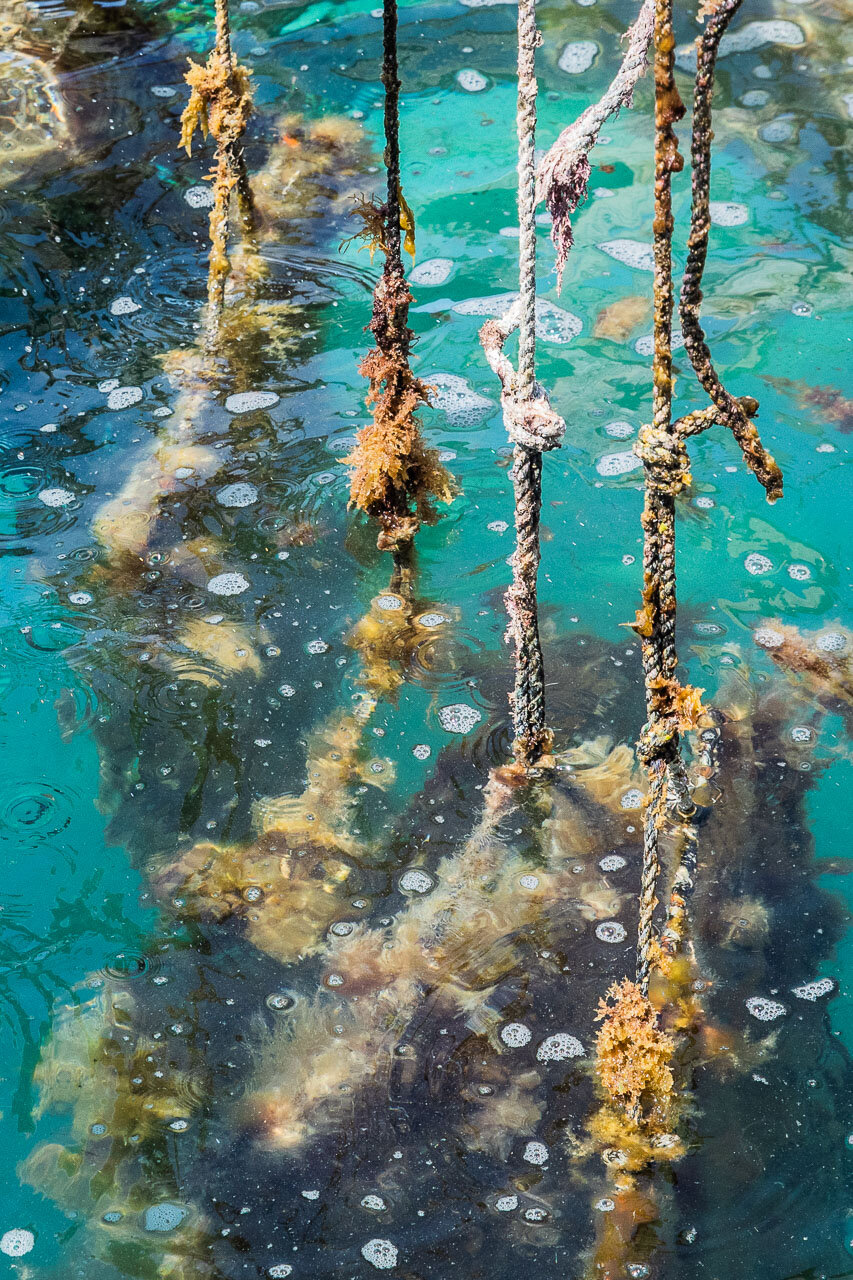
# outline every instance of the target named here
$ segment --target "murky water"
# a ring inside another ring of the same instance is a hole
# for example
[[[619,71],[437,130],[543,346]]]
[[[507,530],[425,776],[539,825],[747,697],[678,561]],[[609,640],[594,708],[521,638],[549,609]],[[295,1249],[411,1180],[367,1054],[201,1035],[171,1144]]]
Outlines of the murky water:
[[[419,533],[414,597],[399,596],[370,529],[347,514],[346,454],[364,415],[360,360],[376,268],[346,238],[353,196],[380,184],[379,19],[364,1],[244,3],[234,17],[236,50],[253,71],[258,110],[247,151],[264,213],[264,277],[254,297],[237,283],[218,361],[205,362],[198,344],[205,290],[209,147],[177,154],[185,58],[207,54],[212,14],[199,5],[85,5],[10,7],[0,208],[4,426],[0,475],[2,758],[0,769],[3,1187],[0,1272],[40,1278],[222,1280],[246,1276],[468,1278],[605,1276],[607,1241],[634,1232],[626,1276],[760,1280],[853,1276],[851,1093],[847,857],[850,680],[788,675],[772,659],[792,625],[816,654],[846,663],[842,592],[848,572],[843,464],[852,421],[844,370],[848,254],[841,142],[852,108],[834,0],[748,0],[720,63],[707,313],[715,353],[733,391],[761,399],[761,434],[786,471],[786,499],[770,509],[721,430],[692,443],[694,487],[680,505],[681,648],[686,670],[724,713],[693,761],[706,775],[693,934],[709,1024],[683,1064],[693,1088],[682,1159],[644,1175],[645,1215],[612,1198],[613,1177],[585,1136],[596,1105],[590,1067],[598,998],[633,967],[642,778],[628,749],[643,719],[638,646],[620,624],[633,616],[639,585],[641,491],[631,442],[649,410],[651,147],[647,82],[633,111],[605,128],[561,298],[556,295],[547,225],[540,229],[540,374],[570,426],[563,449],[546,457],[541,592],[551,719],[562,768],[523,796],[488,780],[509,747],[502,601],[512,537],[507,440],[476,330],[515,287],[513,5],[431,0],[401,5],[404,188],[419,222],[413,289],[417,372],[437,389],[423,424],[461,488],[440,523]],[[547,144],[611,79],[631,5],[541,1],[541,142]],[[680,405],[703,404],[677,351]],[[689,191],[676,183],[679,264]]]

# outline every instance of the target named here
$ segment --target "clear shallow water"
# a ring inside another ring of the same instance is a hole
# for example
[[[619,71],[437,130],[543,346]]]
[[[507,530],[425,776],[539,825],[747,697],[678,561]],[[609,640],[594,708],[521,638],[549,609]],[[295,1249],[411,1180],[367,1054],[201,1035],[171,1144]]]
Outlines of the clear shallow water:
[[[79,24],[39,16],[34,32],[58,54],[66,141],[11,153],[2,204],[4,437],[0,481],[4,746],[0,785],[0,838],[3,842],[3,1228],[33,1231],[33,1251],[0,1264],[21,1275],[237,1277],[292,1265],[294,1277],[373,1274],[363,1245],[390,1240],[404,1276],[581,1275],[605,1183],[598,1167],[568,1154],[594,1103],[583,1061],[542,1065],[535,1052],[546,1036],[565,1031],[590,1049],[596,998],[631,966],[637,812],[620,808],[635,779],[615,769],[615,800],[585,800],[569,777],[504,820],[487,877],[491,924],[450,939],[426,976],[398,949],[393,1002],[366,979],[359,1008],[336,994],[335,926],[359,922],[399,948],[407,921],[423,943],[441,936],[447,886],[476,906],[479,870],[467,846],[489,770],[508,748],[501,597],[511,544],[506,447],[494,386],[475,338],[483,313],[515,285],[512,5],[408,4],[402,10],[404,188],[418,219],[418,264],[442,262],[415,290],[418,371],[441,390],[424,422],[463,490],[439,525],[420,534],[416,601],[395,679],[381,659],[390,569],[346,512],[345,448],[364,417],[358,365],[374,275],[365,253],[339,252],[350,195],[378,182],[377,21],[363,4],[251,6],[235,17],[237,51],[256,73],[253,171],[265,163],[282,113],[358,116],[375,154],[348,140],[312,186],[303,174],[266,246],[265,316],[251,316],[200,393],[191,371],[205,281],[204,148],[190,161],[175,150],[185,56],[207,51],[210,18],[196,7],[96,10]],[[776,617],[810,632],[844,621],[847,444],[843,128],[848,119],[837,14],[828,4],[778,4],[737,19],[795,22],[803,42],[730,53],[720,63],[713,200],[746,208],[721,213],[706,281],[708,327],[731,389],[760,398],[762,436],[786,470],[786,499],[769,509],[721,432],[693,444],[695,487],[678,526],[682,656],[692,680],[750,713],[723,737],[717,802],[704,828],[696,931],[715,1021],[752,1035],[737,1070],[721,1075],[698,1061],[691,1153],[657,1189],[661,1219],[636,1254],[659,1277],[849,1275],[849,1039],[846,830],[849,747],[841,715],[816,716],[750,639],[757,621]],[[541,230],[540,293],[579,321],[546,315],[539,370],[570,425],[565,447],[546,461],[542,597],[553,724],[562,749],[599,737],[631,743],[642,720],[637,649],[620,625],[635,609],[640,551],[638,474],[604,458],[625,453],[648,408],[648,311],[637,301],[605,321],[604,309],[651,290],[639,245],[650,243],[648,84],[632,112],[607,127],[561,299],[555,294],[547,226]],[[610,80],[628,9],[542,4],[541,143],[548,143]],[[304,794],[284,845],[305,855],[305,889],[272,888],[282,847],[255,841],[283,812],[258,800]],[[242,850],[209,900],[191,852],[205,840]],[[753,1051],[768,1031],[744,1006],[750,996],[778,999],[789,1009],[772,1049]],[[577,75],[557,68],[565,45],[595,43],[594,62]],[[318,815],[334,832],[333,848],[291,834]],[[232,413],[229,395],[271,392],[266,408]],[[833,995],[802,1001],[790,989],[828,975]],[[480,713],[465,735],[446,731],[458,704]],[[701,404],[684,361],[677,386],[685,407]],[[250,484],[258,500],[234,507],[221,491]],[[533,1035],[513,1049],[499,1029],[520,1021]],[[207,583],[237,573],[238,595],[213,595]],[[621,920],[625,942],[604,943],[594,928]],[[467,93],[455,77],[477,70],[486,87]],[[530,1140],[547,1145],[544,1167],[524,1158]],[[626,868],[602,875],[597,859],[616,852]],[[118,520],[104,523],[105,506],[122,493]],[[359,702],[367,669],[377,707]],[[689,189],[675,195],[682,236]],[[145,552],[128,566],[123,537]]]

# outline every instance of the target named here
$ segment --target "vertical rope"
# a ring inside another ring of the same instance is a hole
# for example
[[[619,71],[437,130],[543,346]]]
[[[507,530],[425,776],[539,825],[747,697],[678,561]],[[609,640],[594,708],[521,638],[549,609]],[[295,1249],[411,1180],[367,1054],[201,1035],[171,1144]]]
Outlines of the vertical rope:
[[[540,522],[542,461],[541,447],[515,441],[511,474],[514,497],[516,545],[511,561],[514,578],[506,596],[510,635],[515,649],[515,679],[512,700],[515,755],[524,766],[535,764],[541,757],[550,739],[545,726],[544,667],[538,624],[537,582],[540,559],[539,526]],[[534,55],[542,39],[536,25],[536,0],[518,0],[518,94],[517,98],[519,257],[519,351],[513,391],[519,399],[528,400],[534,396],[535,379],[536,319],[536,180],[535,149],[537,86]]]
[[[674,37],[672,27],[672,0],[656,0],[654,38],[655,118],[654,163],[654,309],[653,420],[649,436],[658,444],[658,456],[644,455],[646,489],[642,524],[644,532],[644,608],[638,618],[646,692],[647,721],[638,751],[649,771],[649,790],[644,819],[644,846],[638,930],[637,982],[647,995],[651,960],[652,924],[659,872],[658,833],[666,803],[668,765],[683,792],[686,788],[680,757],[676,710],[677,692],[675,537],[675,480],[684,460],[683,443],[672,421],[672,324],[673,302],[671,247],[673,225],[670,176],[684,167],[672,125],[685,113],[674,82]],[[661,455],[669,465],[661,467]]]
[[[397,39],[398,19],[397,0],[383,0],[383,59],[381,79],[385,91],[384,104],[384,123],[385,139],[384,160],[387,176],[385,231],[387,250],[386,261],[390,269],[403,275],[401,248],[400,207],[401,172],[400,167],[399,123],[399,96],[401,85],[399,77]]]

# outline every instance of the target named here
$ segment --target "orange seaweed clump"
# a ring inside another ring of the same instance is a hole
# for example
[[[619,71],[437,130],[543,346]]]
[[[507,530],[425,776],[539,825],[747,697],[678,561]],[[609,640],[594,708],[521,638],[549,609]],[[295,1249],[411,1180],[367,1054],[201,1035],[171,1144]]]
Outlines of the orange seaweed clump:
[[[675,1046],[673,1039],[660,1028],[656,1010],[637,984],[625,979],[621,983],[612,985],[600,1003],[596,1020],[603,1022],[596,1039],[596,1070],[599,1082],[607,1097],[624,1109],[630,1118],[642,1121],[645,1128],[661,1132],[660,1121],[668,1117],[674,1088],[674,1079],[670,1064]]]
[[[413,300],[402,270],[389,270],[388,265],[376,288],[371,326],[377,344],[361,363],[360,372],[369,382],[366,404],[373,410],[373,421],[358,434],[356,448],[346,460],[352,469],[350,503],[377,520],[380,526],[379,549],[396,551],[411,543],[421,523],[434,524],[438,517],[436,504],[450,502],[454,492],[452,479],[439,460],[437,451],[426,446],[415,413],[420,406],[428,403],[428,387],[412,373],[408,359],[413,336],[407,325],[409,303]]]

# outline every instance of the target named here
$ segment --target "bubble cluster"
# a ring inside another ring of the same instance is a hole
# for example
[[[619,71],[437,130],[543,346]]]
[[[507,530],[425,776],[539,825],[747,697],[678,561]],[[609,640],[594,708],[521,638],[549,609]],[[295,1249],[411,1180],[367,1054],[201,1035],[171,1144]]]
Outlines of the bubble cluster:
[[[377,1269],[385,1270],[394,1268],[397,1264],[398,1254],[398,1249],[391,1241],[376,1238],[367,1242],[361,1249],[362,1256]]]
[[[737,202],[719,202],[711,201],[709,207],[712,224],[723,227],[736,227],[748,223],[749,214],[747,206]]]
[[[694,500],[694,504],[698,509],[707,510],[713,509],[716,505],[714,499],[706,495],[699,495]]]
[[[540,1222],[546,1220],[548,1216],[547,1210],[537,1207],[532,1207],[524,1211],[523,1217],[526,1221],[533,1222]]]
[[[796,726],[791,729],[790,735],[792,740],[796,742],[811,742],[813,735],[812,730],[806,726]]]
[[[428,628],[432,628],[447,622],[449,620],[447,616],[438,612],[426,612],[418,617],[417,621],[420,626]]]
[[[634,432],[634,427],[630,423],[621,420],[617,420],[605,425],[604,430],[607,435],[617,439],[628,439]]]
[[[168,1202],[153,1205],[144,1211],[143,1218],[144,1229],[150,1232],[169,1232],[177,1228],[187,1215],[186,1209],[179,1205]]]
[[[434,887],[434,880],[429,874],[419,869],[408,869],[400,878],[399,885],[400,891],[421,894],[429,892]]]
[[[511,1212],[517,1209],[519,1203],[518,1196],[514,1195],[506,1195],[498,1198],[495,1202],[494,1208],[500,1212]]]
[[[598,459],[594,467],[600,476],[608,478],[626,474],[643,466],[641,459],[632,451],[627,451],[607,454]]]
[[[620,799],[620,808],[624,810],[632,810],[639,809],[642,805],[644,796],[642,791],[636,788],[632,788],[625,792]]]
[[[615,1203],[611,1198],[604,1197],[595,1202],[594,1207],[597,1210],[601,1212],[612,1212],[615,1208]]]
[[[207,590],[214,595],[225,596],[231,596],[240,594],[249,588],[249,582],[241,573],[223,573],[212,578],[207,585]]]
[[[412,749],[412,753],[415,758],[422,761],[429,758],[431,754],[431,748],[426,744],[418,744]]]
[[[617,238],[612,240],[600,243],[596,246],[610,257],[634,269],[654,272],[653,250],[651,245],[647,243],[628,238]]]
[[[438,719],[441,726],[447,732],[459,734],[465,734],[475,727],[482,719],[482,713],[476,708],[468,704],[460,703],[445,706],[438,709]]]
[[[57,508],[67,506],[75,500],[75,494],[71,491],[57,487],[42,490],[38,495],[39,500],[48,507]]]
[[[436,373],[428,376],[425,381],[431,389],[429,395],[431,406],[444,414],[454,424],[459,426],[472,425],[481,422],[484,417],[494,411],[495,406],[492,401],[472,390],[468,382],[464,377],[447,373]]]
[[[184,193],[184,199],[189,206],[196,209],[211,208],[214,203],[214,194],[211,186],[204,185],[199,185],[187,189]]]
[[[254,485],[243,482],[238,482],[223,487],[216,495],[217,501],[221,506],[232,508],[240,508],[252,505],[258,500],[258,490]]]
[[[487,526],[487,530],[494,532],[501,534],[507,531],[508,527],[507,522],[500,520],[490,522]]]
[[[634,344],[634,350],[640,355],[647,357],[652,355],[654,351],[654,336],[651,334],[644,335],[636,340]],[[678,327],[674,327],[672,332],[671,343],[671,350],[674,352],[683,348],[685,344],[683,335]]]
[[[601,870],[606,872],[615,871],[623,868],[626,864],[626,859],[620,855],[616,854],[611,854],[605,856],[599,860],[599,866]]]
[[[279,397],[277,393],[270,391],[258,390],[233,394],[228,396],[225,402],[225,407],[229,412],[237,414],[271,407],[279,401]]]
[[[519,884],[526,889],[534,889],[538,887],[539,883],[539,879],[537,876],[530,874],[520,876],[519,880]]]
[[[747,572],[754,576],[760,576],[772,571],[774,566],[771,560],[766,556],[760,553],[754,552],[746,556],[744,563]]]
[[[836,632],[825,632],[817,638],[815,642],[816,648],[824,652],[841,652],[846,646],[847,642],[846,638],[843,634]]]
[[[403,601],[399,596],[391,594],[387,594],[376,597],[374,602],[379,610],[385,612],[393,612],[402,610],[403,606]]]
[[[607,943],[617,944],[625,940],[627,935],[624,926],[617,921],[605,921],[598,924],[595,929],[595,934],[598,939]]]
[[[584,1055],[584,1048],[580,1041],[575,1037],[567,1033],[561,1032],[553,1034],[544,1040],[538,1048],[536,1056],[538,1061],[564,1061]]]
[[[772,1021],[784,1015],[787,1011],[785,1006],[777,1001],[761,997],[750,997],[745,1002],[747,1009],[752,1016],[761,1021]]]
[[[780,647],[784,642],[784,634],[775,628],[769,627],[759,627],[753,633],[753,640],[760,646],[768,649]]]
[[[284,1263],[275,1264],[268,1269],[267,1274],[271,1280],[283,1280],[292,1274],[293,1268],[290,1264]]]
[[[109,391],[107,402],[108,409],[117,411],[128,408],[142,400],[143,396],[142,388],[134,386],[117,386]]]
[[[318,638],[310,641],[305,646],[307,653],[314,655],[318,655],[327,652],[330,648],[329,643],[322,639]]]
[[[462,90],[473,93],[484,91],[488,86],[488,81],[481,73],[474,69],[466,68],[461,70],[457,73],[456,80]]]
[[[434,287],[445,283],[453,271],[454,265],[453,260],[442,258],[432,258],[424,261],[414,266],[409,275],[410,284]]]
[[[814,1002],[820,997],[827,994],[833,990],[835,986],[834,980],[827,978],[823,978],[812,982],[801,985],[792,989],[793,993],[797,998],[812,1002]]]
[[[591,67],[598,53],[598,46],[592,41],[580,41],[567,44],[561,53],[558,63],[560,69],[569,74],[581,74]]]
[[[549,1155],[548,1149],[546,1145],[537,1141],[531,1141],[526,1144],[522,1158],[527,1162],[539,1166],[543,1165],[547,1162]]]
[[[367,1194],[361,1199],[360,1204],[362,1208],[377,1212],[384,1211],[387,1207],[386,1201],[381,1196],[374,1194]]]
[[[29,1230],[21,1228],[7,1230],[0,1238],[0,1250],[6,1255],[12,1257],[20,1257],[26,1255],[33,1249],[35,1242],[34,1234]]]
[[[551,302],[544,299],[536,298],[536,336],[543,341],[565,345],[582,332],[583,323],[580,318]],[[453,304],[452,310],[457,314],[472,316],[502,316],[518,301],[518,293],[505,293],[496,295],[464,300]]]
[[[532,1037],[532,1033],[526,1025],[521,1023],[508,1023],[500,1030],[500,1037],[504,1044],[511,1048],[518,1048],[523,1047],[529,1043]]]
[[[119,316],[133,314],[141,309],[140,305],[128,296],[121,296],[113,301],[110,306],[110,313],[114,316]]]

